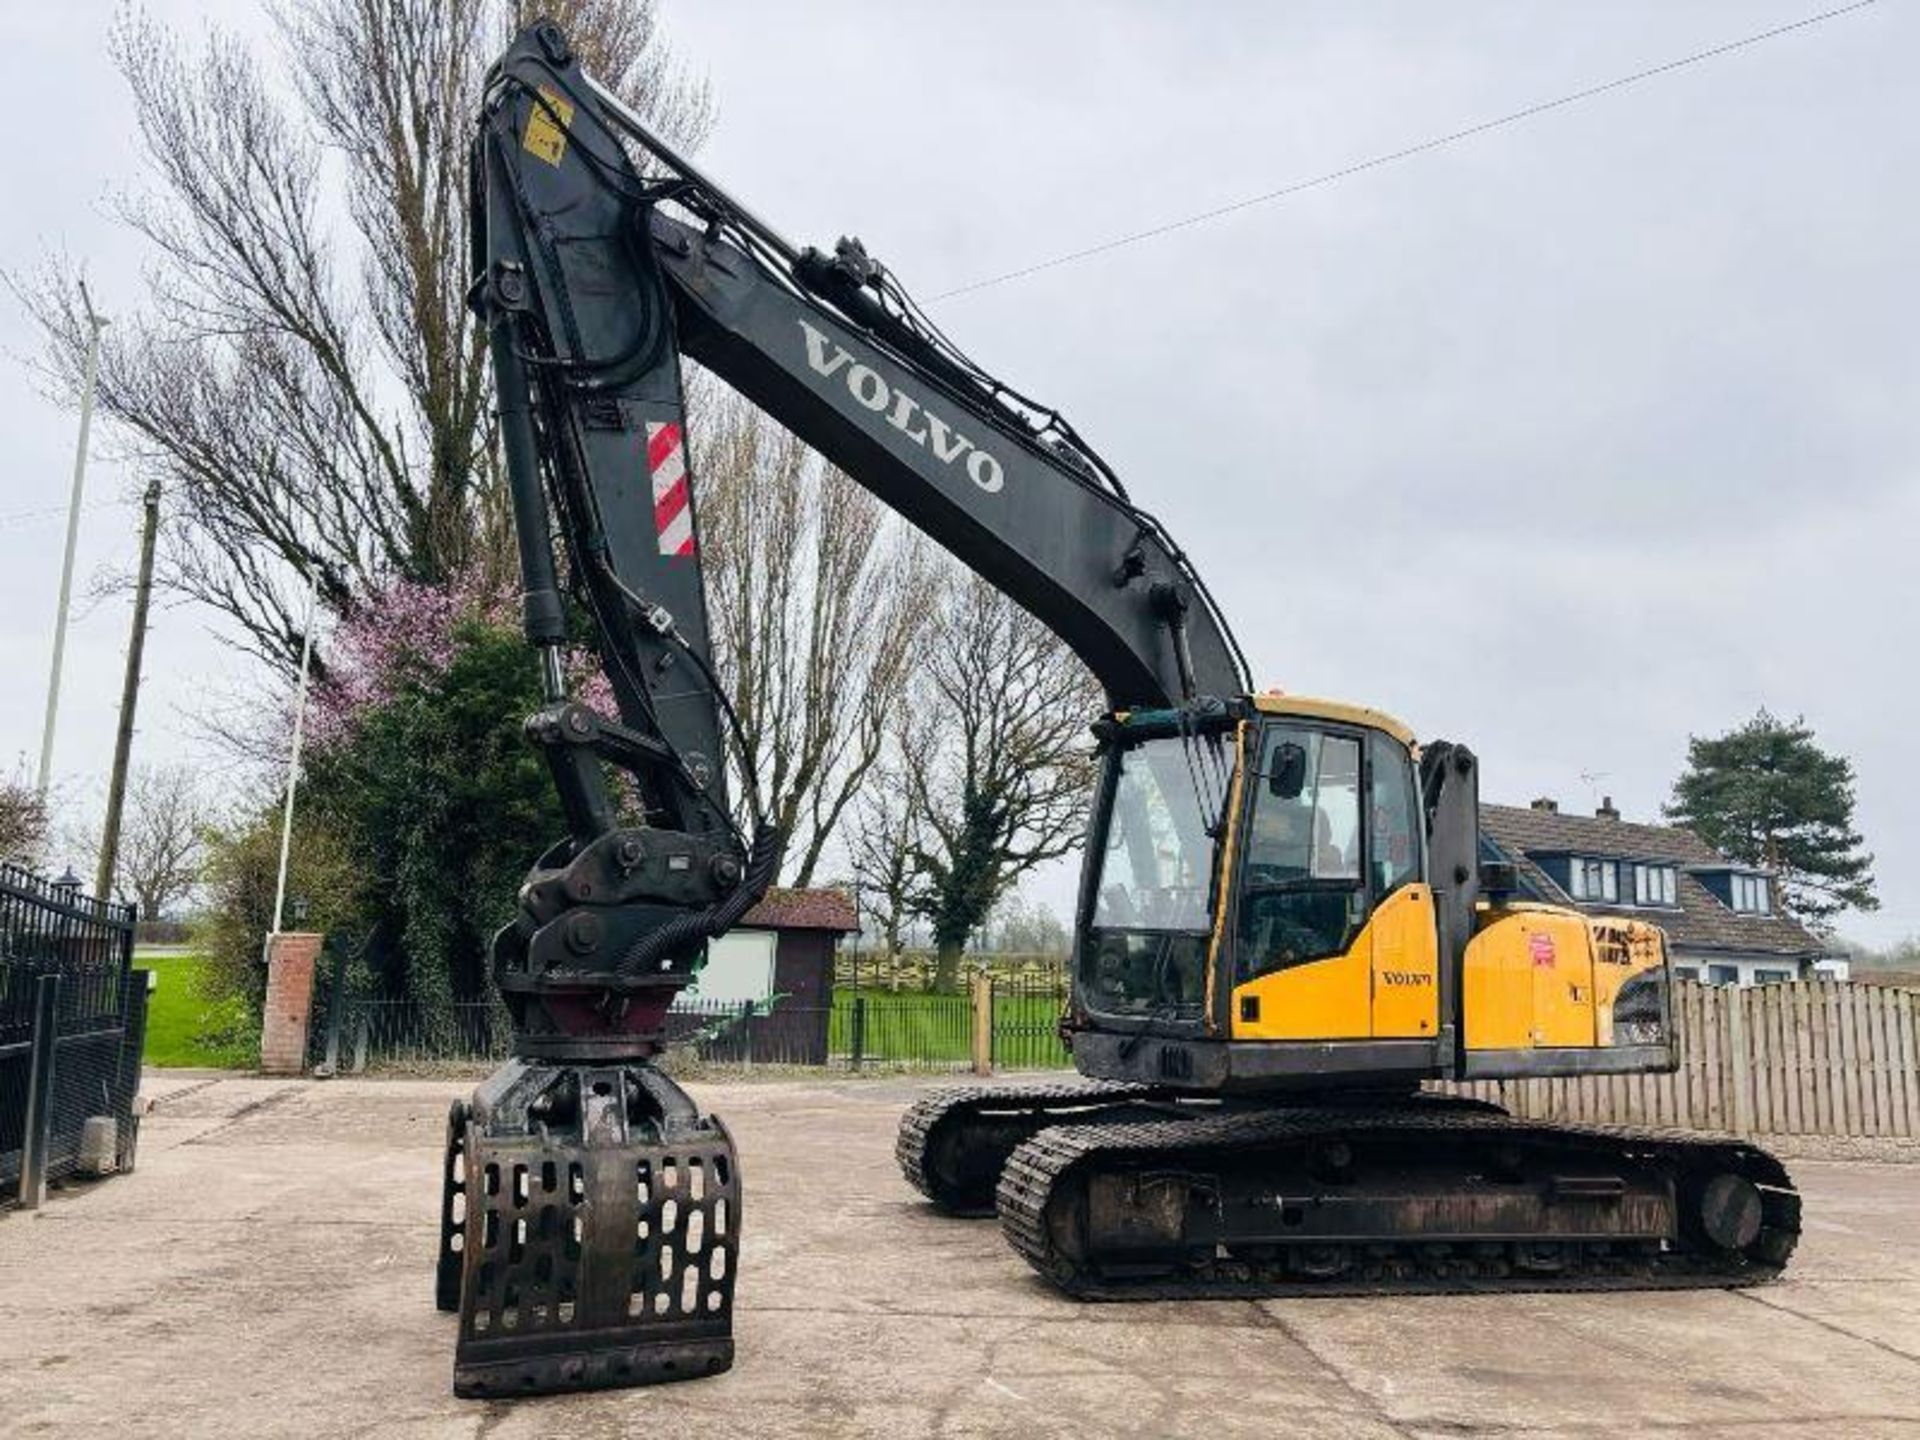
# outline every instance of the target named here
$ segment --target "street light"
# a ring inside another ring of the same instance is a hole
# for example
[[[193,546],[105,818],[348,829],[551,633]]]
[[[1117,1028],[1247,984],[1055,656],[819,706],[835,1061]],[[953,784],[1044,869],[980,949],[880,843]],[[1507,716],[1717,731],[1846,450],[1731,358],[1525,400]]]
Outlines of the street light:
[[[281,931],[286,900],[291,831],[298,778],[309,683],[310,658],[317,602],[318,571],[316,567],[308,572],[306,616],[303,633],[293,733],[289,754],[271,935]]]
[[[44,800],[50,784],[52,757],[70,602],[73,569],[97,377],[100,334],[109,322],[95,312],[83,281],[79,289],[89,328],[78,438],[72,482],[49,683],[36,790]]]

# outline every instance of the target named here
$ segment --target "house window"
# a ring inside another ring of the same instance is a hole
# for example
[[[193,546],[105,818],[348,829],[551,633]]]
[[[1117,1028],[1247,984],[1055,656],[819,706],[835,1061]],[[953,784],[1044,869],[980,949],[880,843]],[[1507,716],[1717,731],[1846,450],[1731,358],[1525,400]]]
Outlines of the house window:
[[[1636,904],[1654,906],[1673,906],[1677,904],[1677,869],[1671,865],[1635,864],[1633,868],[1634,898]]]
[[[1737,985],[1739,981],[1739,970],[1736,965],[1726,964],[1712,964],[1707,967],[1707,983],[1718,985]]]
[[[1571,862],[1571,894],[1575,899],[1617,903],[1619,897],[1618,884],[1618,865],[1613,861],[1574,856]]]
[[[1732,909],[1740,913],[1766,915],[1772,913],[1770,887],[1767,877],[1756,874],[1736,873],[1731,878]]]
[[[1753,983],[1757,985],[1765,984],[1784,983],[1790,981],[1793,977],[1792,972],[1784,969],[1763,968],[1754,970]]]
[[[1698,981],[1700,977],[1700,969],[1696,966],[1675,966],[1673,973],[1677,979],[1689,981]]]

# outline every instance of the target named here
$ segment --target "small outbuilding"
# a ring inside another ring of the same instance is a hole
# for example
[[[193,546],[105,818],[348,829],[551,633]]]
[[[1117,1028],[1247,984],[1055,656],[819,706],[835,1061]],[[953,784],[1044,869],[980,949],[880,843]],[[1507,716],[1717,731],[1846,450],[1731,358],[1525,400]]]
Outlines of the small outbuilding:
[[[705,1046],[711,1059],[823,1065],[828,1057],[835,952],[842,937],[860,928],[851,894],[838,888],[774,888],[726,936],[710,943],[707,962],[683,1001],[706,1015],[721,1012],[742,1017]]]

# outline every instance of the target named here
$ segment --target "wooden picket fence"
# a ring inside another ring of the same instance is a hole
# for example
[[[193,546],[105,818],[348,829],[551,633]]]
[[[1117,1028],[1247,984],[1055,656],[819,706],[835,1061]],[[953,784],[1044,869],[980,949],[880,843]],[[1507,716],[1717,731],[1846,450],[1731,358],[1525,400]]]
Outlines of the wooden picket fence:
[[[1920,991],[1822,979],[1739,988],[1678,980],[1672,1001],[1681,1040],[1681,1066],[1672,1074],[1469,1082],[1439,1088],[1495,1101],[1526,1118],[1697,1129],[1737,1133],[1920,1138]]]

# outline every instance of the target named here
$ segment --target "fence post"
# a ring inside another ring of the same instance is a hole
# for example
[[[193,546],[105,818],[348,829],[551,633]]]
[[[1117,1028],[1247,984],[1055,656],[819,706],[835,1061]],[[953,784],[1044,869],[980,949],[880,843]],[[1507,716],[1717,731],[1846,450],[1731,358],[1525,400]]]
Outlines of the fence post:
[[[971,1012],[971,1048],[973,1073],[983,1076],[992,1074],[993,978],[987,971],[976,971],[971,980],[972,999]]]
[[[120,1063],[119,1091],[125,1102],[116,1099],[115,1115],[125,1117],[120,1122],[116,1168],[122,1174],[135,1168],[140,1117],[138,1103],[152,972],[142,969],[128,970],[122,1009],[122,1049]]]
[[[324,1069],[324,1078],[329,1078],[337,1073],[342,1024],[345,1006],[345,975],[347,959],[345,943],[337,943],[328,999],[328,1032],[326,1050],[323,1066],[315,1072],[318,1077]]]
[[[1749,1051],[1750,1034],[1745,1011],[1748,999],[1758,993],[1749,987],[1735,986],[1728,989],[1725,1011],[1727,1022],[1727,1048],[1729,1052],[1733,1101],[1732,1129],[1737,1134],[1745,1137],[1752,1133],[1753,1108],[1751,1055]]]
[[[850,1066],[853,1071],[859,1071],[862,1065],[864,1050],[866,1015],[866,999],[863,995],[856,993],[852,1009],[850,1046],[851,1050]]]
[[[743,1069],[750,1072],[753,1061],[753,1019],[755,1011],[754,1003],[750,1000],[742,1002],[740,1021],[743,1044]]]
[[[45,1199],[47,1151],[51,1135],[52,1101],[57,1035],[60,976],[56,973],[39,975],[36,981],[20,1173],[17,1198],[20,1209],[37,1209]]]

